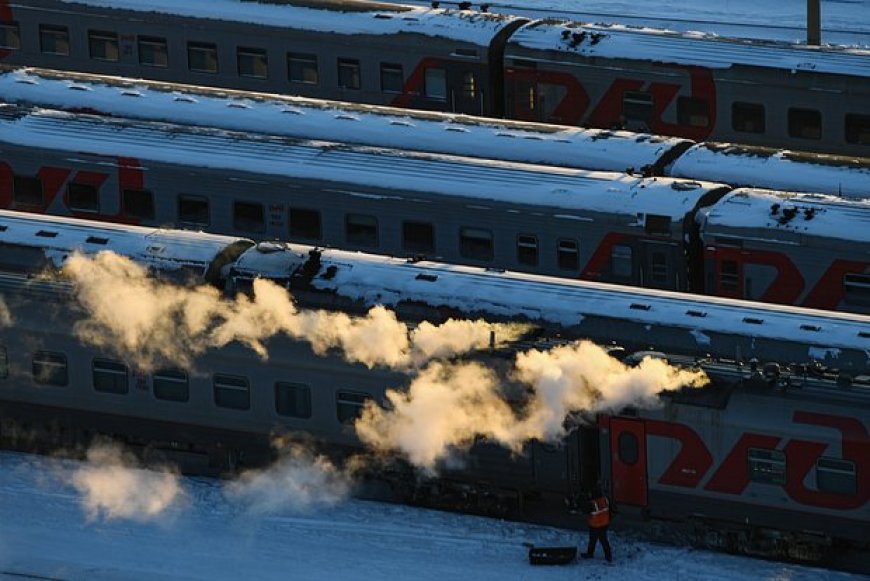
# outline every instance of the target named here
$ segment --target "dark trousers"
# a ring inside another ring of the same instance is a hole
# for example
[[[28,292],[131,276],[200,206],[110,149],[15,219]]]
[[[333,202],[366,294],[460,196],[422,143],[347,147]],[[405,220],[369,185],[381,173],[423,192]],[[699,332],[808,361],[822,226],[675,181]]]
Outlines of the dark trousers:
[[[584,556],[588,558],[594,555],[596,544],[600,542],[604,551],[605,558],[608,562],[612,560],[612,556],[611,547],[607,537],[607,526],[603,527],[589,527],[589,538],[587,550]]]

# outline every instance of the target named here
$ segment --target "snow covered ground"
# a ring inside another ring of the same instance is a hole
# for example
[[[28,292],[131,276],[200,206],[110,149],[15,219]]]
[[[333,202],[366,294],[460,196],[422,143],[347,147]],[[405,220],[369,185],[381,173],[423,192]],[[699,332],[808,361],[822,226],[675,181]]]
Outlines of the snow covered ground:
[[[575,543],[583,534],[564,530],[365,501],[342,499],[328,483],[312,479],[304,487],[291,486],[294,476],[290,471],[257,486],[232,484],[204,478],[177,478],[140,470],[125,469],[104,471],[96,464],[0,452],[0,579],[127,580],[220,579],[322,579],[337,580],[382,579],[450,580],[522,579],[753,580],[854,580],[855,575],[645,543],[619,533],[610,534],[617,561],[610,566],[599,558],[560,567],[531,567],[523,542],[560,545]],[[329,496],[311,496],[329,491]]]
[[[701,31],[742,38],[756,38],[803,42],[806,37],[806,0],[613,0],[485,0],[493,6],[490,11],[546,17],[566,18],[595,22],[616,22],[682,31]],[[822,38],[823,43],[870,47],[870,0],[821,0]],[[388,0],[397,3],[430,4],[422,0]],[[441,6],[451,6],[457,2],[444,0]],[[472,2],[477,7],[484,0]]]

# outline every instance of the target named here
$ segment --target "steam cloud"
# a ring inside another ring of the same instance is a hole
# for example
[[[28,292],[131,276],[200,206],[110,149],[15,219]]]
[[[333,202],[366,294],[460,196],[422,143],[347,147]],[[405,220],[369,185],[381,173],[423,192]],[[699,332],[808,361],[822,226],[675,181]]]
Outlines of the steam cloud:
[[[249,471],[244,473],[236,480],[227,485],[228,495],[230,499],[247,507],[250,513],[261,514],[285,510],[300,512],[321,506],[330,506],[340,503],[350,495],[351,485],[349,478],[323,456],[313,456],[301,447],[294,446],[276,463],[265,470]]]
[[[571,413],[615,411],[626,406],[651,407],[658,405],[657,393],[686,386],[701,387],[709,381],[703,371],[677,369],[660,359],[646,358],[637,367],[628,367],[591,342],[583,341],[546,351],[532,350],[517,355],[511,379],[527,390],[519,406],[510,405],[505,383],[494,372],[477,363],[454,365],[433,363],[417,376],[406,391],[391,390],[387,392],[388,410],[369,402],[355,427],[361,439],[377,451],[402,453],[415,465],[432,470],[440,460],[448,458],[452,450],[468,448],[479,435],[517,451],[532,438],[556,443],[565,433],[564,421]]]
[[[173,472],[160,472],[140,468],[132,455],[126,453],[117,445],[103,443],[92,446],[88,451],[86,463],[73,474],[73,485],[83,496],[83,506],[90,519],[116,519],[120,518],[144,521],[156,518],[183,496],[178,475]]]
[[[446,357],[487,346],[492,329],[501,340],[508,340],[525,330],[521,325],[490,324],[483,321],[449,321],[443,325],[422,324],[412,332],[389,310],[381,306],[373,307],[365,317],[353,317],[337,312],[297,310],[289,294],[281,287],[265,279],[256,279],[253,284],[253,299],[241,294],[233,300],[224,299],[219,290],[209,286],[179,287],[149,277],[146,268],[112,252],[102,252],[93,257],[75,254],[64,264],[64,272],[76,282],[79,300],[89,314],[88,318],[76,323],[75,332],[79,338],[93,345],[118,352],[146,371],[168,361],[184,367],[204,351],[238,341],[248,346],[265,359],[268,354],[263,341],[279,334],[309,341],[317,354],[322,355],[332,348],[340,349],[348,361],[362,363],[369,367],[380,365],[401,369],[422,364],[434,357]]]

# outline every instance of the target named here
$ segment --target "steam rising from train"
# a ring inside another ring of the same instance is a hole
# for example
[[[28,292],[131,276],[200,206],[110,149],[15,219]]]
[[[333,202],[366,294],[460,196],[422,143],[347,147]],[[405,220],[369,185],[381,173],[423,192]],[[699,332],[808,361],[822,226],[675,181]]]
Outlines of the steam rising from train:
[[[520,401],[512,401],[504,382],[490,369],[476,362],[453,364],[437,362],[422,370],[407,390],[391,390],[386,393],[390,406],[386,410],[370,402],[356,425],[357,432],[364,442],[379,451],[398,451],[419,467],[434,471],[440,461],[450,459],[452,450],[468,448],[480,437],[497,442],[516,452],[521,450],[525,442],[534,439],[556,443],[567,433],[566,419],[577,413],[591,414],[618,410],[627,406],[650,407],[658,405],[657,394],[685,386],[701,387],[709,381],[703,371],[677,369],[660,359],[646,358],[637,367],[629,367],[611,356],[602,347],[587,341],[581,341],[544,351],[534,349],[517,354],[509,379],[523,387]]]
[[[678,369],[661,360],[648,358],[635,367],[628,367],[594,344],[585,340],[543,351],[535,349],[519,353],[505,371],[474,361],[455,361],[456,356],[490,346],[491,331],[502,340],[517,338],[525,328],[520,325],[495,325],[482,321],[449,321],[442,325],[422,324],[412,331],[389,310],[377,305],[363,317],[353,318],[343,313],[297,309],[287,290],[265,279],[254,280],[252,299],[242,294],[229,301],[213,286],[181,287],[150,278],[146,268],[112,252],[102,252],[93,257],[75,254],[67,260],[63,271],[76,282],[78,299],[90,316],[76,324],[76,334],[86,342],[119,352],[145,370],[166,362],[188,366],[199,353],[239,340],[265,358],[269,355],[264,341],[279,334],[308,341],[319,356],[338,348],[348,361],[408,371],[413,378],[407,388],[387,390],[388,410],[370,402],[355,426],[362,441],[378,452],[399,453],[418,466],[433,471],[455,451],[466,449],[482,436],[518,452],[531,439],[558,442],[567,432],[566,421],[571,415],[615,411],[627,406],[648,407],[658,405],[657,393],[686,386],[701,387],[708,381],[703,371]],[[253,490],[274,488],[281,476],[250,477],[248,484]]]
[[[195,357],[211,348],[218,348],[235,341],[245,344],[265,359],[269,356],[264,341],[281,334],[310,342],[315,353],[322,355],[337,347],[348,361],[361,363],[369,367],[384,366],[398,370],[421,365],[433,358],[443,358],[485,347],[489,344],[491,330],[502,340],[514,338],[524,330],[521,325],[490,324],[484,321],[449,321],[442,325],[422,324],[412,331],[390,311],[380,306],[372,308],[365,317],[352,317],[338,312],[298,310],[286,290],[265,278],[253,280],[253,299],[241,294],[227,301],[218,289],[210,286],[183,287],[165,283],[149,276],[146,268],[113,252],[102,252],[93,257],[75,253],[64,265],[64,272],[76,282],[78,299],[91,316],[75,325],[78,337],[91,344],[116,351],[146,371],[167,363],[189,367]]]

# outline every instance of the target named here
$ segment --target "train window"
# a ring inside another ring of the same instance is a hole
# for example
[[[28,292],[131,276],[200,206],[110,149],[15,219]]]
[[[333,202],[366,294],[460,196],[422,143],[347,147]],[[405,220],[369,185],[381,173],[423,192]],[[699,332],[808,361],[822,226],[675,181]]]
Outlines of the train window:
[[[845,129],[846,141],[849,143],[863,145],[870,145],[870,115],[846,114],[845,119]]]
[[[67,56],[70,54],[69,37],[69,33],[67,27],[46,25],[40,25],[40,46],[43,53]]]
[[[784,484],[786,480],[786,459],[785,455],[782,451],[776,450],[753,448],[748,448],[747,455],[748,469],[750,480],[755,482],[775,484]]]
[[[155,398],[164,400],[180,402],[187,402],[189,399],[189,380],[186,372],[176,369],[164,369],[155,372],[153,376],[153,388]]]
[[[359,214],[346,214],[345,223],[346,241],[350,244],[361,246],[374,247],[378,245],[378,225],[377,220],[374,216]]]
[[[406,251],[413,252],[430,253],[435,251],[435,243],[434,226],[430,223],[410,221],[403,222],[403,247]]]
[[[404,82],[403,68],[401,64],[381,63],[380,67],[381,86],[381,90],[386,93],[399,93],[403,92]]]
[[[88,38],[89,54],[92,59],[115,62],[119,60],[119,46],[117,33],[102,31],[88,31]]]
[[[180,223],[199,225],[205,225],[209,224],[209,208],[208,201],[205,197],[186,195],[182,194],[178,196],[178,219]]]
[[[737,262],[732,260],[722,260],[718,262],[719,270],[719,283],[721,290],[729,292],[737,292],[739,289],[739,271]]]
[[[166,39],[161,37],[139,36],[138,41],[139,64],[146,66],[150,66],[164,68],[168,67],[168,44]]]
[[[557,262],[560,269],[565,270],[571,270],[575,271],[579,269],[579,245],[575,240],[563,239],[559,239],[557,247]]]
[[[651,270],[650,275],[653,282],[660,284],[666,284],[669,277],[667,255],[663,252],[651,252],[650,261]]]
[[[345,424],[353,423],[361,415],[366,402],[373,399],[369,395],[360,393],[348,392],[338,392],[336,395],[336,408],[337,418],[340,423]]]
[[[309,386],[304,384],[281,382],[275,383],[275,405],[277,414],[284,416],[302,418],[310,418],[312,414],[311,401],[311,391]]]
[[[832,458],[820,457],[816,464],[816,481],[818,490],[822,492],[849,496],[853,496],[857,493],[856,470],[854,462],[846,460]]]
[[[233,224],[235,229],[240,231],[260,233],[265,232],[266,226],[265,221],[264,208],[262,204],[250,202],[234,202],[233,211]]]
[[[250,387],[248,379],[244,377],[219,374],[215,374],[213,379],[214,397],[214,401],[217,406],[231,409],[246,410],[250,409]]]
[[[843,282],[845,303],[852,305],[870,306],[870,275],[853,273],[844,275]]]
[[[359,90],[361,87],[361,80],[360,61],[355,59],[338,58],[338,77],[339,87],[344,89]]]
[[[623,106],[622,113],[626,120],[644,121],[645,122],[649,121],[653,118],[654,102],[652,94],[640,92],[626,91],[623,97]]]
[[[43,207],[43,192],[41,180],[36,177],[18,176],[14,176],[13,183],[13,200],[17,205]]]
[[[99,192],[96,185],[73,182],[69,182],[67,189],[67,201],[70,209],[81,211],[98,213],[100,209]]]
[[[262,49],[237,47],[237,58],[238,74],[241,76],[263,79],[268,79],[268,59],[266,50]]]
[[[749,133],[764,133],[766,129],[765,107],[761,104],[741,102],[734,102],[732,105],[732,127],[734,131]]]
[[[44,385],[64,386],[68,385],[68,375],[67,358],[63,353],[43,351],[40,351],[34,354],[32,361],[32,374],[35,382]]]
[[[122,195],[122,201],[123,211],[126,216],[141,219],[151,220],[155,218],[153,193],[147,190],[124,189]]]
[[[818,110],[790,108],[788,112],[788,132],[790,137],[805,139],[821,139],[822,133],[822,123],[821,114]]]
[[[531,266],[537,266],[539,261],[538,252],[538,241],[536,236],[532,235],[522,235],[522,234],[517,237],[517,260],[519,264]]]
[[[463,93],[466,98],[475,98],[477,94],[477,85],[475,73],[471,71],[467,71],[463,73],[462,89]]]
[[[677,102],[677,118],[680,125],[695,127],[707,127],[709,124],[709,108],[707,99],[692,97],[678,97]]]
[[[7,272],[24,273],[30,273],[34,274],[42,272],[51,267],[53,263],[47,258],[43,250],[37,247],[5,243],[0,243],[0,269]]]
[[[128,375],[128,369],[126,365],[120,362],[104,359],[94,359],[92,363],[92,368],[93,386],[96,391],[119,394],[125,394],[129,392]]]
[[[5,346],[0,346],[0,379],[5,379],[8,377],[8,373],[9,369],[7,351]]]
[[[288,77],[291,82],[295,82],[307,84],[318,84],[319,80],[317,56],[312,54],[288,53],[287,57],[288,65]]]
[[[651,214],[646,214],[644,218],[644,227],[647,234],[669,235],[671,231],[671,218],[667,216]]]
[[[624,431],[618,436],[617,445],[618,458],[620,462],[627,465],[633,465],[637,463],[639,458],[639,454],[638,437],[633,433],[628,431]]]
[[[464,227],[460,229],[460,253],[463,257],[478,260],[492,261],[494,255],[493,235],[491,231],[483,229]]]
[[[289,234],[291,238],[298,238],[312,240],[320,240],[322,235],[321,230],[321,219],[320,212],[316,210],[293,208],[289,208]]]
[[[0,23],[0,48],[15,50],[20,49],[20,34],[19,25],[14,22],[9,22],[5,23]]]
[[[632,247],[621,245],[614,245],[611,251],[611,268],[613,276],[624,277],[631,277],[633,273]]]
[[[189,42],[187,51],[188,53],[188,67],[190,71],[215,74],[218,73],[218,59],[217,48],[215,44],[211,43]]]
[[[446,73],[445,69],[429,67],[425,69],[424,86],[424,92],[426,96],[431,99],[443,100],[447,100],[447,88]]]

